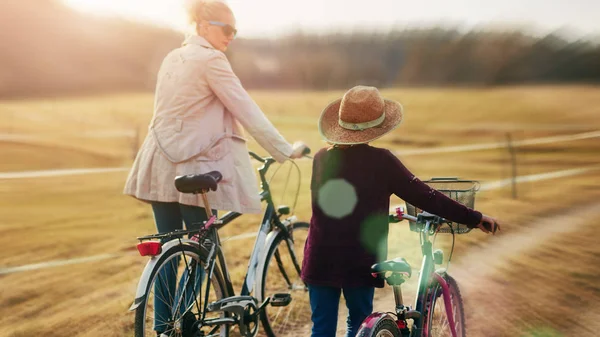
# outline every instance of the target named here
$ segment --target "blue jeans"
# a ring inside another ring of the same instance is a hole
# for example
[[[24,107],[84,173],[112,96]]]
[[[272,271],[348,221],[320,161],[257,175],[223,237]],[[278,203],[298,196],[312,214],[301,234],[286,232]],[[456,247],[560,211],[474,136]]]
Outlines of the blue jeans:
[[[185,288],[188,295],[193,293],[191,287],[195,288],[197,294],[200,289],[204,273],[202,268],[195,268],[190,275],[186,270],[183,274],[177,287],[176,282],[178,258],[161,270],[155,283],[154,291],[155,293],[155,313],[154,330],[160,333],[164,332],[170,327],[165,323],[172,319],[176,314],[180,315],[184,313],[186,308],[192,304],[194,299],[191,297],[187,297],[181,300],[181,292]],[[159,233],[164,233],[171,232],[177,229],[182,229],[184,222],[187,230],[195,229],[199,229],[203,222],[207,220],[207,215],[204,208],[200,207],[184,205],[174,202],[151,202],[157,229]],[[217,214],[214,210],[212,214]]]
[[[370,287],[342,288],[319,286],[309,285],[309,296],[312,313],[311,317],[313,324],[311,337],[336,337],[339,302],[342,291],[344,296],[349,313],[347,319],[347,330],[346,337],[354,337],[358,331],[361,324],[372,312],[373,308],[374,288]]]

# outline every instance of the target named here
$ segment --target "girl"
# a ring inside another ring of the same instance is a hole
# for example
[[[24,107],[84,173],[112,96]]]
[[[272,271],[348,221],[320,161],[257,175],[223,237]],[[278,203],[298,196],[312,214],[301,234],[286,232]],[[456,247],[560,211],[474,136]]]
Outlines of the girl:
[[[303,260],[302,278],[308,285],[313,324],[312,337],[334,337],[336,332],[339,299],[343,292],[349,312],[347,320],[347,337],[354,337],[362,321],[372,312],[373,306],[374,287],[383,287],[383,279],[376,279],[371,276],[370,266],[387,258],[388,215],[390,195],[394,194],[419,208],[470,227],[493,233],[499,228],[496,220],[460,204],[431,188],[416,177],[388,150],[369,146],[368,143],[395,129],[401,123],[403,114],[402,106],[397,102],[382,98],[378,90],[373,87],[356,86],[324,109],[319,120],[319,130],[323,138],[334,146],[319,151],[314,157],[311,187],[313,212]]]

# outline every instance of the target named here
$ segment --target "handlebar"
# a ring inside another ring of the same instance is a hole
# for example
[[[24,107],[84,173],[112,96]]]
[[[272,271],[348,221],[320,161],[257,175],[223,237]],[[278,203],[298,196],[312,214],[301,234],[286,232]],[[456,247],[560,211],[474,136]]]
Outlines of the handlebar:
[[[256,160],[262,163],[272,162],[276,161],[271,157],[262,157],[255,153],[251,151],[248,151],[249,155]],[[303,156],[311,159],[313,158],[308,155],[311,153],[311,149],[307,147],[305,147],[302,153]]]
[[[389,214],[389,222],[392,223],[397,223],[403,221],[401,220],[417,221],[417,217],[412,216],[405,213],[404,214],[404,209],[401,207],[396,207],[395,212],[396,213]]]
[[[426,212],[419,213],[416,217],[409,215],[405,213],[403,207],[396,207],[395,212],[389,215],[389,223],[397,223],[403,220],[407,220],[417,222],[421,222],[429,220],[434,224],[440,224],[447,223],[448,220],[430,213]]]
[[[302,153],[303,156],[312,159],[312,157],[308,155],[311,153],[311,149],[309,147],[305,147]]]
[[[264,158],[251,151],[249,151],[249,155],[255,159],[260,162],[265,163],[270,159],[272,159],[273,158],[267,157]]]
[[[248,151],[249,155],[256,160],[264,164],[258,169],[258,170],[261,183],[261,187],[262,191],[260,194],[261,196],[261,200],[265,200],[272,205],[273,203],[272,199],[271,199],[269,183],[266,176],[267,172],[272,164],[273,164],[277,161],[271,157],[262,157],[252,151]],[[305,148],[302,153],[310,153],[310,148]],[[295,163],[293,164],[297,167]]]

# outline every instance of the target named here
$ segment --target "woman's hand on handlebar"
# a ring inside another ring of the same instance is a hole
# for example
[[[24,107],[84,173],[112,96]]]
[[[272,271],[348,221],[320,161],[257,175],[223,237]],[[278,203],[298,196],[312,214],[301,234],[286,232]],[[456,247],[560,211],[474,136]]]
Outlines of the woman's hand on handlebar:
[[[291,159],[295,159],[300,158],[309,154],[310,153],[310,149],[307,145],[302,142],[296,141],[293,145],[293,151],[291,155],[290,156]]]
[[[501,229],[499,222],[495,219],[486,215],[482,214],[482,218],[480,222],[477,226],[480,230],[486,233],[490,233],[494,234]]]

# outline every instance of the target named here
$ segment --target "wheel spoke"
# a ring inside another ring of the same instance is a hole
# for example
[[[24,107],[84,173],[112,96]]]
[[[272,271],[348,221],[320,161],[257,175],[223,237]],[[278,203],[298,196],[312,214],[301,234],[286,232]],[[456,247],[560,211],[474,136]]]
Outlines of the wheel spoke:
[[[156,337],[155,326],[159,331],[171,336],[183,336],[184,331],[189,329],[191,323],[198,319],[200,313],[198,295],[206,292],[206,287],[203,287],[203,283],[211,282],[210,293],[211,300],[221,299],[225,293],[224,287],[220,272],[217,268],[210,280],[197,272],[203,271],[203,262],[200,258],[198,251],[189,246],[180,251],[165,255],[164,260],[161,264],[156,266],[157,270],[149,286],[149,291],[144,301],[136,311],[135,337]],[[202,328],[203,335],[211,335],[220,331],[222,336],[226,335],[226,326],[220,327],[210,327]],[[224,317],[224,313],[213,313],[211,317]],[[161,309],[157,312],[156,308],[157,304]]]
[[[291,305],[292,305],[290,309],[288,310],[283,322],[280,328],[279,329],[278,334],[285,330],[289,322],[289,318],[291,313],[292,313],[295,306],[296,302],[292,302]]]
[[[282,237],[275,240],[276,246],[270,247],[262,277],[262,289],[258,289],[261,298],[271,297],[275,294],[280,293],[290,294],[292,300],[288,305],[279,307],[267,306],[261,314],[264,329],[268,336],[278,336],[282,333],[289,331],[294,331],[300,326],[305,324],[310,314],[308,293],[299,273],[303,257],[304,245],[306,241],[308,225],[303,223],[300,227],[294,227],[294,242],[292,246]],[[291,249],[295,250],[298,266],[294,265]]]

